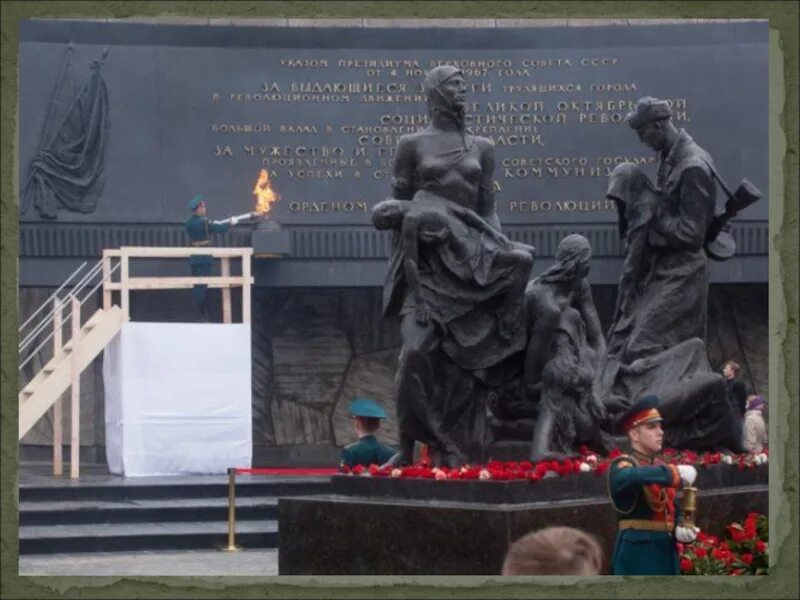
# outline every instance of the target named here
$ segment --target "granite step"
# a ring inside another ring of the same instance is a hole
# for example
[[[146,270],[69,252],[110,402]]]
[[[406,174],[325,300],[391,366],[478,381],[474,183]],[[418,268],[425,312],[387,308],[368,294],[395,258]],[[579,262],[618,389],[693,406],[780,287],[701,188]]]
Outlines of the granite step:
[[[52,476],[50,464],[28,464],[22,466],[19,487],[19,554],[40,554],[153,550],[177,550],[210,549],[227,544],[228,475],[187,475],[140,477],[123,477],[109,473],[104,465],[86,465],[79,479]],[[245,548],[275,548],[277,544],[277,506],[279,497],[330,493],[330,476],[306,475],[239,475],[235,479],[236,543]]]
[[[19,530],[19,554],[42,554],[152,550],[190,550],[224,548],[227,544],[228,536],[227,521],[215,521],[151,523],[103,523],[72,525],[20,525]],[[277,548],[278,523],[275,519],[237,521],[235,533],[236,545],[245,548]]]
[[[48,481],[21,483],[19,489],[19,503],[27,502],[80,501],[98,499],[119,501],[173,498],[193,499],[200,498],[228,498],[228,478],[217,476],[165,478],[152,477],[140,478],[117,478],[106,481],[89,482],[52,479]],[[330,477],[271,477],[241,476],[236,479],[235,493],[237,497],[278,496],[324,493],[330,489]]]
[[[20,503],[19,522],[22,526],[91,524],[96,523],[145,523],[201,521],[218,521],[227,519],[228,511],[228,497],[221,498],[181,498],[118,500],[95,499],[74,501],[28,501]],[[251,497],[237,497],[235,501],[237,521],[273,519],[277,518],[277,498],[273,496],[255,496]]]

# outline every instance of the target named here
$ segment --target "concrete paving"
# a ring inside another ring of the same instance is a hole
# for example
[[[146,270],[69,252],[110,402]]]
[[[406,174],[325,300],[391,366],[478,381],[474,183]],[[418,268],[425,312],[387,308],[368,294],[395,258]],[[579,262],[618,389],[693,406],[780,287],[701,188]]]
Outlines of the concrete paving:
[[[156,551],[31,555],[21,556],[19,560],[19,575],[24,576],[240,576],[278,576],[278,558],[277,549],[267,550],[245,550],[238,552],[230,552],[215,550],[193,551]]]

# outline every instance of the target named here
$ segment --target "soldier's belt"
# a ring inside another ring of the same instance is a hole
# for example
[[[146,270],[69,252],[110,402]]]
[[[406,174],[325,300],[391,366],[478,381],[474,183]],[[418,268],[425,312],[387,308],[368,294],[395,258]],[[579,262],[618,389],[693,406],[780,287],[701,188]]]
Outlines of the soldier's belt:
[[[204,240],[202,241],[195,241],[191,242],[191,245],[196,247],[201,246],[205,246],[210,244],[210,240]]]
[[[636,530],[658,531],[671,532],[674,528],[674,523],[672,522],[645,520],[647,519],[623,519],[618,522],[618,526],[619,530],[631,529]]]

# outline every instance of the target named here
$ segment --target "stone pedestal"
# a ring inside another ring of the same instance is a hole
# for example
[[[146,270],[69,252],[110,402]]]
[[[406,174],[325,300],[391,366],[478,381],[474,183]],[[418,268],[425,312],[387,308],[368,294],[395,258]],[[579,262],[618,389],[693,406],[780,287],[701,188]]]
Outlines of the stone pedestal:
[[[563,478],[526,482],[404,480],[355,476],[333,476],[331,495],[279,498],[279,575],[498,575],[509,544],[529,531],[552,525],[567,525],[583,529],[600,537],[607,558],[611,554],[616,528],[616,518],[605,491],[606,477],[590,473]],[[767,465],[743,471],[724,465],[700,470],[696,485],[699,489],[697,523],[703,530],[720,536],[729,522],[743,519],[749,511],[768,513]]]
[[[252,245],[255,257],[264,256],[272,257],[285,256],[291,254],[291,246],[289,232],[284,229],[278,222],[268,218],[264,218],[255,228],[252,235]]]

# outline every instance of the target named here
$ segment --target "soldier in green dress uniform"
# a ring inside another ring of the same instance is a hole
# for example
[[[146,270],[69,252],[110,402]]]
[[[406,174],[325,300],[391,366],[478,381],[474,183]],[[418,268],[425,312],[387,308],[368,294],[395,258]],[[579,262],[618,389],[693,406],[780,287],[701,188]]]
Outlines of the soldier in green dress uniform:
[[[380,421],[389,418],[384,409],[375,401],[364,398],[357,398],[350,403],[350,413],[354,420],[355,430],[360,440],[345,447],[342,452],[341,459],[341,466],[353,467],[357,465],[368,466],[372,464],[383,465],[394,455],[395,450],[378,442],[375,435],[380,426]]]
[[[671,575],[680,573],[676,541],[687,543],[695,540],[699,529],[692,525],[681,525],[681,508],[675,501],[675,492],[683,485],[691,485],[696,477],[696,469],[689,465],[670,465],[662,463],[655,457],[662,447],[663,434],[657,396],[651,395],[644,397],[630,407],[618,421],[618,428],[626,433],[632,449],[632,453],[621,455],[613,461],[609,470],[608,488],[612,503],[617,514],[618,526],[612,564],[612,575]]]
[[[208,246],[210,242],[210,235],[214,233],[224,233],[233,225],[237,224],[236,217],[223,221],[210,221],[206,216],[206,204],[202,194],[198,194],[188,203],[188,208],[193,211],[193,216],[188,219],[185,224],[185,229],[192,245],[196,247]],[[195,285],[193,289],[193,298],[198,314],[198,321],[210,321],[207,300],[208,285]],[[189,258],[190,269],[193,276],[210,276],[213,258],[207,255],[194,255]]]

